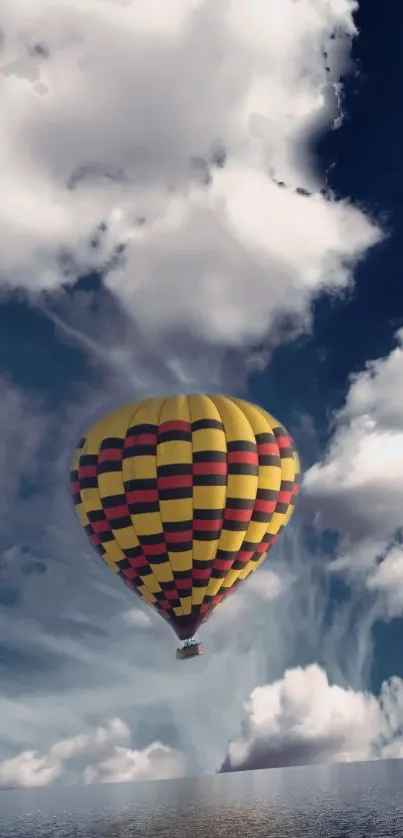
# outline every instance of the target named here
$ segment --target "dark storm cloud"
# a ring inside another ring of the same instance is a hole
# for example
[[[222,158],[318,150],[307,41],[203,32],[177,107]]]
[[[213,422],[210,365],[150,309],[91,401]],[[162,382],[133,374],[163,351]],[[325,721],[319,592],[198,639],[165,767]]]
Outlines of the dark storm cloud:
[[[20,600],[20,593],[18,588],[7,585],[2,583],[0,589],[0,606],[11,607],[16,605]]]
[[[46,573],[48,569],[45,563],[36,560],[32,560],[23,564],[21,567],[21,573],[26,576],[35,574],[42,575]]]
[[[247,757],[234,768],[228,755],[226,757],[220,768],[219,773],[284,767],[323,763],[330,761],[335,753],[339,751],[343,741],[339,738],[330,736],[322,737],[312,742],[300,741],[291,734],[278,741],[274,739],[263,739],[254,741],[248,752]]]
[[[10,640],[10,643],[0,643],[0,667],[2,691],[3,695],[17,694],[21,690],[25,692],[28,688],[30,692],[40,688],[44,676],[51,678],[52,674],[59,674],[64,664],[62,657],[56,653],[47,652],[43,650],[38,654],[33,652],[28,648],[19,647]],[[11,671],[20,689],[8,679]]]

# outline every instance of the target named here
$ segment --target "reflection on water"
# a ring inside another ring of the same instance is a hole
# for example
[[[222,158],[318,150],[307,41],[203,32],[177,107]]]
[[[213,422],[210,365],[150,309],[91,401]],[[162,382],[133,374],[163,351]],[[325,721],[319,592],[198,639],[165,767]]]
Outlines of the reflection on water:
[[[399,760],[380,763],[276,770],[144,784],[124,784],[104,786],[6,792],[0,793],[0,838],[286,838],[348,838],[403,837],[403,764]]]

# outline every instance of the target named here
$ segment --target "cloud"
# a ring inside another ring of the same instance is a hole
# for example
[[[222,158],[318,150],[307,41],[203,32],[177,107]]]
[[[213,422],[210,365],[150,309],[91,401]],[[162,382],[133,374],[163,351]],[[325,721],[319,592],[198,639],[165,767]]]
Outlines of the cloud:
[[[282,577],[270,570],[265,571],[263,570],[257,577],[254,573],[249,581],[247,589],[248,593],[252,593],[267,602],[275,600],[285,591],[287,587],[293,580],[288,579],[284,576]]]
[[[147,630],[152,624],[151,618],[149,614],[142,610],[133,608],[129,610],[122,615],[122,618],[127,626],[131,628],[142,630]]]
[[[87,766],[84,772],[84,780],[85,784],[126,782],[151,780],[172,779],[184,776],[186,772],[186,761],[183,755],[166,746],[159,742],[156,742],[141,751],[120,747],[116,747],[113,755],[94,766]]]
[[[55,291],[81,274],[103,271],[104,281],[130,318],[152,337],[181,329],[210,343],[240,347],[266,337],[286,313],[299,329],[309,326],[310,300],[321,291],[347,287],[356,263],[382,235],[376,224],[359,209],[322,191],[308,151],[309,139],[338,118],[337,93],[342,72],[348,72],[349,47],[356,32],[354,21],[355,0],[285,1],[269,10],[263,0],[250,0],[247,16],[241,0],[230,0],[223,5],[207,0],[172,0],[165,4],[155,2],[146,17],[140,0],[126,4],[86,0],[75,9],[65,2],[34,0],[27,20],[24,0],[5,0],[2,23],[5,36],[0,69],[5,130],[1,140],[2,208],[0,250],[3,280],[10,286],[24,286],[33,295],[46,289]]]
[[[104,289],[93,291],[75,291],[60,291],[40,304],[40,309],[53,323],[61,340],[81,348],[92,363],[92,372],[97,376],[99,395],[103,394],[103,403],[99,407],[99,412],[114,408],[118,404],[157,393],[187,392],[215,390],[219,392],[243,392],[247,376],[258,366],[259,358],[255,352],[227,351],[227,347],[207,344],[197,335],[186,330],[157,334],[144,328],[144,323],[135,322],[110,292]]]
[[[254,689],[244,707],[247,713],[243,736],[231,741],[221,771],[232,771],[326,762],[346,762],[403,756],[403,740],[401,734],[401,726],[403,719],[403,681],[396,677],[383,684],[378,698],[369,693],[357,692],[329,683],[326,672],[315,664],[302,668],[295,668],[287,671],[282,679]]]
[[[388,356],[369,362],[364,370],[352,378],[344,407],[335,415],[333,436],[324,457],[306,472],[303,481],[303,492],[307,508],[315,514],[318,527],[331,529],[341,534],[333,569],[365,576],[369,590],[381,592],[389,616],[401,615],[402,599],[400,593],[403,581],[400,542],[400,531],[402,526],[403,488],[401,477],[403,466],[403,408],[399,394],[403,377],[403,329],[396,333],[397,345]]]
[[[46,752],[27,750],[10,759],[0,762],[0,787],[28,787],[47,786],[62,778],[71,763],[76,763],[69,778],[77,782],[81,779],[87,784],[107,782],[120,782],[141,780],[166,779],[183,775],[186,770],[185,756],[156,741],[142,750],[136,750],[117,744],[122,741],[130,740],[131,733],[126,723],[119,718],[113,718],[105,725],[97,728],[89,733],[81,734],[55,742]],[[80,761],[85,767],[79,766]]]
[[[392,546],[386,550],[381,560],[367,578],[366,583],[368,589],[375,592],[380,596],[384,615],[389,619],[402,616],[403,612],[403,550],[397,546]]]
[[[41,406],[40,399],[30,392],[24,392],[15,387],[11,381],[1,374],[0,379],[0,398],[2,407],[0,419],[0,492],[2,500],[0,514],[0,526],[5,523],[14,502],[14,496],[22,489],[22,479],[26,483],[34,477],[43,442],[48,424],[48,420]],[[29,434],[26,426],[27,416],[29,416]],[[24,440],[23,446],[20,440]]]
[[[116,718],[108,722],[106,726],[98,728],[92,732],[61,740],[50,747],[48,752],[42,753],[32,750],[27,750],[12,758],[0,763],[0,786],[47,786],[62,775],[65,763],[86,752],[92,753],[114,745],[116,741],[129,738],[130,732],[127,726],[121,719]]]
[[[61,770],[61,763],[45,756],[39,756],[35,751],[26,751],[18,756],[0,763],[0,779],[1,787],[6,788],[17,786],[33,787],[42,786],[47,786],[60,776]]]

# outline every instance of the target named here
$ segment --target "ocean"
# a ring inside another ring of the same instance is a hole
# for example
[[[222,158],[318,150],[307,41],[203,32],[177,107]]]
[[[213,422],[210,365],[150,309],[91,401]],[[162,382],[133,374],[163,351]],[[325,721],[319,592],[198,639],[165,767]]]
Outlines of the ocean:
[[[380,762],[278,769],[158,782],[0,791],[0,838],[291,838],[380,838],[403,837],[403,761],[391,760]]]

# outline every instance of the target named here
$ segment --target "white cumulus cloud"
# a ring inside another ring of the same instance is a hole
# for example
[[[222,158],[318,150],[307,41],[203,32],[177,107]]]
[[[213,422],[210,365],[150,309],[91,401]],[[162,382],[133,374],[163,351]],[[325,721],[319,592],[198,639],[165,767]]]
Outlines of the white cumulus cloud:
[[[228,771],[325,762],[367,761],[371,759],[403,756],[403,740],[401,734],[401,726],[403,719],[403,681],[396,677],[383,684],[379,698],[372,694],[344,688],[329,682],[326,672],[316,664],[305,667],[288,670],[282,679],[254,689],[245,707],[247,715],[244,735],[230,742],[226,758],[221,770]]]
[[[95,765],[87,766],[84,772],[84,780],[85,784],[125,782],[168,779],[172,779],[184,776],[186,772],[186,761],[183,754],[159,742],[155,742],[142,750],[135,750],[117,746],[111,756]]]
[[[144,12],[144,3],[85,0],[74,8],[70,3],[34,0],[5,0],[2,7],[3,49],[0,61],[3,130],[0,140],[2,199],[0,211],[0,255],[3,281],[10,286],[24,286],[32,292],[56,288],[85,272],[104,271],[106,284],[145,333],[184,327],[210,341],[238,346],[265,336],[281,315],[292,315],[299,327],[308,325],[311,297],[323,290],[346,287],[356,262],[382,235],[374,223],[353,205],[320,192],[321,184],[308,155],[308,138],[322,126],[330,127],[338,115],[337,92],[342,71],[347,71],[351,39],[357,34],[353,19],[356,0],[282,0],[274,5],[250,0],[247,13],[241,0],[221,4],[207,0],[155,0]]]
[[[317,526],[338,531],[341,537],[334,569],[364,573],[369,589],[381,591],[389,616],[401,614],[403,603],[403,566],[399,532],[403,523],[403,407],[401,396],[403,381],[403,329],[396,334],[397,345],[388,356],[369,362],[362,372],[353,377],[344,407],[336,414],[334,434],[324,458],[305,473],[303,484],[304,495],[316,517]]]
[[[70,763],[78,760],[85,765],[83,770],[75,769],[75,780],[82,780],[87,784],[102,782],[118,782],[159,779],[181,776],[186,772],[186,762],[183,754],[157,741],[142,749],[136,750],[118,743],[130,741],[131,732],[126,723],[117,717],[92,731],[61,740],[55,743],[46,751],[27,750],[7,760],[0,762],[0,787],[16,786],[25,787],[47,786],[62,777]]]

